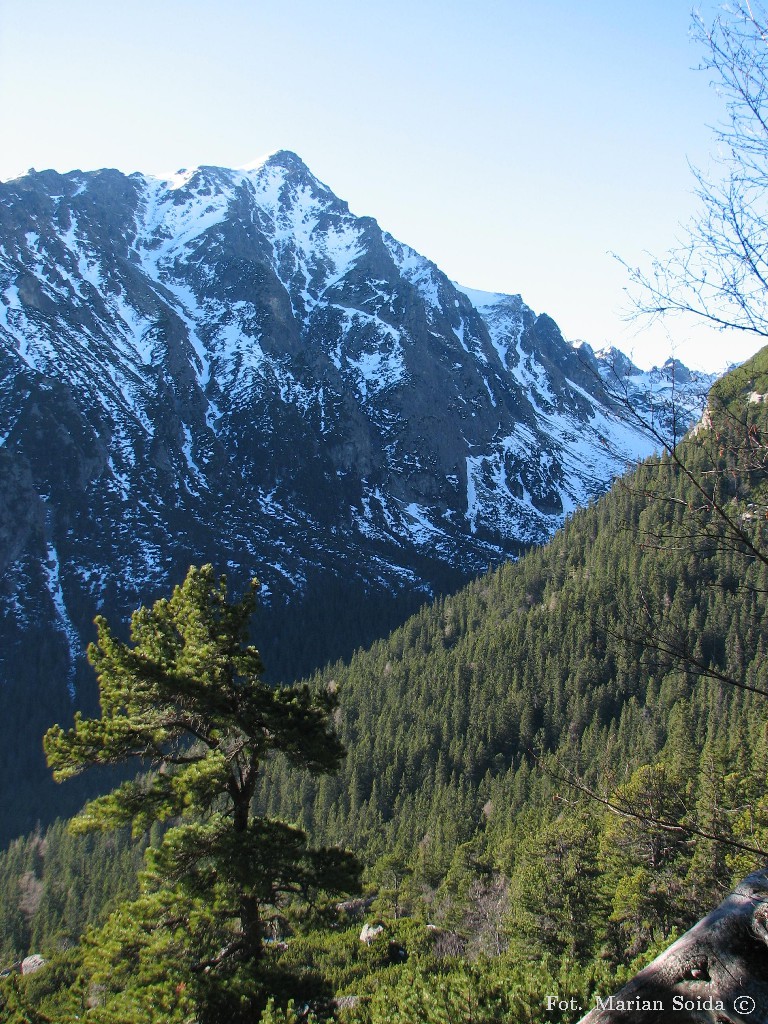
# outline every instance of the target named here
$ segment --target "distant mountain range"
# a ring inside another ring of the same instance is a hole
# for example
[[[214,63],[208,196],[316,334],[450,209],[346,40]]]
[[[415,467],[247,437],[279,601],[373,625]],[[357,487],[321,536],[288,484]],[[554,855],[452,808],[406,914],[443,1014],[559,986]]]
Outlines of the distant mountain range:
[[[356,217],[293,153],[282,151],[246,171],[203,166],[166,180],[114,171],[30,174],[0,185],[0,676],[10,710],[0,731],[4,779],[40,772],[39,734],[47,723],[93,701],[93,681],[83,659],[96,611],[123,618],[135,605],[167,591],[191,563],[212,562],[239,584],[258,574],[278,646],[291,648],[281,669],[301,671],[368,638],[376,619],[354,632],[361,599],[402,598],[403,617],[415,602],[549,537],[573,509],[600,493],[628,462],[648,454],[655,445],[602,383],[615,373],[639,406],[675,386],[679,395],[707,389],[677,364],[643,374],[621,354],[566,343],[552,318],[532,313],[519,296],[482,293],[453,284],[434,264],[382,230],[371,217]],[[286,603],[316,595],[317,626],[285,640]],[[317,644],[334,623],[345,642]]]

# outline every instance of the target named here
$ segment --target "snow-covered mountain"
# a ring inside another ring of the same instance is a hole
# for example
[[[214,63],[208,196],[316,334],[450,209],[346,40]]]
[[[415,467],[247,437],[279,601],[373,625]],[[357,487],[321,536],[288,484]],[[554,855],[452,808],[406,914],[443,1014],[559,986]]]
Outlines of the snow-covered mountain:
[[[273,608],[320,581],[340,580],[372,592],[429,594],[551,535],[569,512],[600,491],[629,461],[652,450],[653,444],[604,391],[601,377],[616,360],[565,342],[552,318],[535,315],[518,296],[479,293],[452,283],[434,264],[386,233],[370,217],[357,217],[290,152],[280,152],[247,171],[203,166],[163,180],[139,174],[34,172],[0,186],[0,631],[3,685],[18,709],[42,701],[56,715],[80,700],[83,654],[96,610],[123,617],[136,603],[166,591],[191,562],[212,561],[239,582],[258,574]],[[624,380],[640,373],[625,366]]]

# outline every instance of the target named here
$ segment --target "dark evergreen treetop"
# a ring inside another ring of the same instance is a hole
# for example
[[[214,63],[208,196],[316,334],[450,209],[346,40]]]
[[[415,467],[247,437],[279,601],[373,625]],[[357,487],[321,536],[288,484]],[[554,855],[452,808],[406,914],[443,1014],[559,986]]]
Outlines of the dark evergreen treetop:
[[[345,752],[329,720],[337,699],[331,689],[313,690],[306,685],[277,689],[261,682],[262,663],[257,649],[249,643],[248,630],[258,584],[237,602],[228,600],[226,579],[209,565],[192,569],[170,597],[133,613],[130,645],[117,640],[104,619],[97,620],[98,638],[88,655],[98,674],[102,714],[97,720],[78,716],[69,732],[55,726],[44,736],[45,751],[58,781],[94,765],[115,764],[139,758],[151,771],[88,803],[71,825],[79,832],[131,823],[135,832],[145,831],[156,821],[187,816],[197,819],[170,829],[157,849],[150,850],[147,884],[157,889],[178,887],[189,896],[207,899],[221,919],[240,922],[221,938],[224,950],[251,959],[262,955],[263,907],[276,905],[288,892],[309,896],[315,889],[337,894],[356,888],[358,871],[353,856],[337,849],[309,850],[304,832],[285,824],[249,815],[260,767],[274,750],[283,753],[290,764],[316,775],[337,769]]]
[[[226,795],[231,815],[242,828],[260,765],[272,750],[282,751],[291,763],[317,774],[338,769],[344,750],[329,721],[337,700],[330,690],[312,690],[306,685],[280,689],[259,682],[263,667],[258,650],[248,642],[248,625],[255,606],[257,582],[240,601],[229,602],[225,577],[216,578],[212,567],[192,568],[170,598],[158,600],[151,608],[141,607],[131,617],[131,645],[118,641],[103,618],[97,619],[98,641],[89,647],[89,659],[98,674],[102,715],[96,720],[77,715],[73,729],[50,728],[43,743],[56,780],[61,781],[93,765],[115,764],[138,758],[153,770],[150,776],[123,784],[115,792],[89,803],[74,827],[85,829],[131,823],[137,831],[144,831],[153,821],[179,815],[189,808],[207,812]]]

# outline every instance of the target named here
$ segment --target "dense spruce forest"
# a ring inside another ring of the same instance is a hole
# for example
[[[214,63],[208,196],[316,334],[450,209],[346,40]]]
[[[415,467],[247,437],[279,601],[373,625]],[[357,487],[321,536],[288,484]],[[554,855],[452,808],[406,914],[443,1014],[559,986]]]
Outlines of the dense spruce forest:
[[[36,951],[49,962],[32,975],[8,974],[0,990],[8,1021],[171,1022],[341,1020],[365,1024],[577,1020],[595,992],[607,993],[720,900],[733,882],[764,861],[768,843],[768,684],[765,663],[768,586],[767,349],[715,385],[704,420],[680,443],[616,481],[609,494],[573,516],[550,543],[425,607],[388,637],[315,675],[309,686],[339,699],[332,719],[348,751],[338,774],[299,773],[281,753],[272,757],[253,797],[257,814],[299,825],[314,843],[353,850],[363,867],[362,894],[356,900],[318,899],[308,905],[299,894],[271,903],[263,957],[248,969],[223,969],[213,955],[203,968],[194,944],[215,931],[217,906],[160,884],[152,865],[137,879],[145,847],[159,845],[170,820],[133,839],[124,831],[75,836],[61,824],[12,843],[0,858],[0,947],[5,967]],[[546,1010],[550,992],[575,1001],[569,1009]],[[384,926],[369,942],[359,940],[363,923]]]

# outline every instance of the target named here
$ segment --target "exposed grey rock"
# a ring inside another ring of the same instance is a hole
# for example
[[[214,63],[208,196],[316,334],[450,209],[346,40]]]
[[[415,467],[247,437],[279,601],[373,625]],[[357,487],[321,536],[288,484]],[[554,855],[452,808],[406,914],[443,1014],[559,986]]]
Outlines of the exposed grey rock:
[[[384,926],[381,924],[374,924],[366,923],[362,929],[359,937],[361,942],[362,942],[369,946],[384,930]]]
[[[29,975],[34,973],[41,969],[48,961],[39,954],[31,954],[24,958],[21,963],[21,973],[24,975]]]
[[[360,997],[352,995],[336,997],[333,1001],[334,1008],[337,1010],[341,1010],[354,1009],[360,1001]]]
[[[124,621],[133,608],[166,592],[192,563],[212,562],[239,587],[256,574],[280,634],[279,610],[316,584],[403,597],[405,608],[549,537],[568,513],[601,491],[629,460],[653,447],[604,390],[601,358],[566,343],[551,317],[534,314],[518,296],[493,295],[456,287],[434,264],[382,231],[372,218],[357,217],[292,154],[281,151],[250,172],[202,166],[166,181],[112,171],[31,174],[0,185],[0,681],[10,712],[0,729],[0,779],[27,814],[39,802],[22,789],[44,779],[39,736],[54,721],[66,721],[76,706],[95,711],[94,684],[84,656],[96,612]]]
[[[342,913],[352,920],[356,920],[363,916],[375,900],[375,896],[360,897],[340,902],[336,904],[336,910],[340,913]]]

